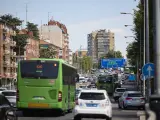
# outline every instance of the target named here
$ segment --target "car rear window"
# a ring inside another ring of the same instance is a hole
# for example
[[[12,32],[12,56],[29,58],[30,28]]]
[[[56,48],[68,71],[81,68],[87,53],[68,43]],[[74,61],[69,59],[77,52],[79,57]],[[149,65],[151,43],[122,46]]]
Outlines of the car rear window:
[[[89,92],[82,92],[79,98],[85,100],[104,100],[105,98],[104,93],[95,93],[91,92],[93,93]]]
[[[16,96],[16,92],[3,92],[1,93],[5,96]]]
[[[142,97],[142,94],[138,93],[132,93],[128,94],[128,97]]]
[[[127,90],[125,89],[116,89],[116,92],[125,92]]]

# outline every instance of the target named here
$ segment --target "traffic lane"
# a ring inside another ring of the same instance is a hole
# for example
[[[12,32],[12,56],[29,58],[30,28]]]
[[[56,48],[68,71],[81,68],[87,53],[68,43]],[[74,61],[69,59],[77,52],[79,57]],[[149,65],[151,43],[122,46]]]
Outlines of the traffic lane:
[[[73,120],[73,114],[71,113],[69,113],[63,116],[55,116],[47,117],[49,116],[41,117],[43,116],[39,117],[35,116],[36,117],[18,117],[18,120]]]
[[[138,120],[137,113],[137,109],[133,109],[123,110],[119,109],[117,103],[113,102],[112,105],[112,111],[113,109],[112,114],[113,112],[112,116],[112,120],[129,120],[127,119],[132,120]],[[103,119],[90,119],[85,118],[85,119],[82,120],[105,120]]]
[[[129,120],[127,119],[134,120],[138,120],[137,113],[137,109],[132,109],[124,110],[118,109],[118,107],[117,103],[113,102],[112,104],[112,108],[113,112],[112,110],[113,115],[112,120]],[[58,116],[56,117],[57,116],[47,117],[19,117],[18,120],[73,120],[73,113],[68,113],[70,114],[66,114],[65,116]],[[92,118],[88,119],[90,118],[85,118],[82,120],[96,120]],[[95,119],[98,120],[105,120],[103,119]]]

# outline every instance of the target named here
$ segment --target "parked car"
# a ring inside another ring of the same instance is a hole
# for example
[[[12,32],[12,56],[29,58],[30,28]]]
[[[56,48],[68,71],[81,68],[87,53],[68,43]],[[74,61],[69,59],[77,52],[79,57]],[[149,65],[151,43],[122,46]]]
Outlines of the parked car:
[[[137,107],[138,109],[142,108],[145,109],[145,99],[142,95],[141,92],[137,91],[127,91],[125,92],[124,92],[122,96],[119,98],[118,103],[118,107],[123,109],[127,109],[129,107]]]
[[[2,91],[2,94],[6,97],[13,107],[16,107],[16,91],[14,90],[6,90]]]
[[[7,88],[0,87],[0,93],[1,95],[2,91],[7,90]]]
[[[0,120],[8,120],[6,115],[8,110],[12,108],[11,104],[10,103],[6,97],[2,94],[0,94]]]
[[[74,120],[81,120],[83,118],[105,118],[107,120],[111,120],[112,118],[112,105],[108,96],[107,92],[104,90],[82,90],[78,96],[78,99],[76,101],[76,105],[74,109]]]

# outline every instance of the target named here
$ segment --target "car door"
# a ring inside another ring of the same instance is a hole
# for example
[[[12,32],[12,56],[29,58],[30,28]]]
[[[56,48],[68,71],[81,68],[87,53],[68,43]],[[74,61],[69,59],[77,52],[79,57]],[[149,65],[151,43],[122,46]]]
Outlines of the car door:
[[[119,100],[119,104],[122,108],[124,98],[125,98],[126,93],[124,92],[122,96],[121,96]]]
[[[11,106],[9,102],[5,96],[1,95],[0,96],[0,102],[1,106],[0,104],[1,112],[1,119],[0,120],[3,120],[5,116],[6,112]]]

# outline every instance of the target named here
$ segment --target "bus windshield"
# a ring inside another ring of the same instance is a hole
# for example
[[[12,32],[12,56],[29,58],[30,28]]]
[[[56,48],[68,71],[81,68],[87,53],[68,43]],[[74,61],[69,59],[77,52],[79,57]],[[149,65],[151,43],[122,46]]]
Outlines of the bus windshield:
[[[20,64],[21,77],[23,78],[32,79],[56,79],[58,76],[58,66],[59,66],[58,62],[54,61],[43,61],[29,60],[27,61],[21,61]]]
[[[99,83],[112,83],[112,77],[102,76],[104,77],[99,77],[98,80]]]

